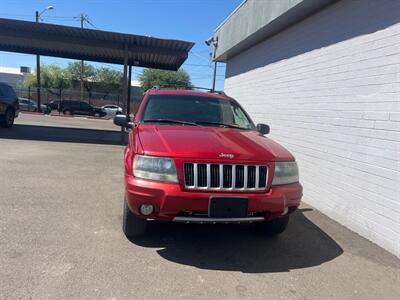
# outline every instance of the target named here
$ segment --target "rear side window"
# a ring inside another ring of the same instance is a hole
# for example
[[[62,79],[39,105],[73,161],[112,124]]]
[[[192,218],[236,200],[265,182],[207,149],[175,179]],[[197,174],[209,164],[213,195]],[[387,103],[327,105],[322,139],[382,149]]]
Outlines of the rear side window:
[[[90,105],[88,103],[82,102],[81,101],[80,105],[82,109],[90,109]]]
[[[76,101],[65,101],[64,104],[64,106],[72,107],[74,108],[78,108],[80,107],[80,103]]]

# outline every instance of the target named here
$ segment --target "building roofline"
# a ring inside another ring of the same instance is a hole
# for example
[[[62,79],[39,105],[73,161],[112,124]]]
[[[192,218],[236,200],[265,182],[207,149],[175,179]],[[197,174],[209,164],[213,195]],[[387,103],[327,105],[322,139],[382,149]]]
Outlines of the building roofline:
[[[244,0],[215,30],[212,37],[219,40],[212,60],[224,62],[242,52],[262,41],[267,39],[293,25],[300,22],[305,19],[339,0],[292,0],[268,1]]]
[[[215,32],[219,30],[235,13],[249,0],[243,0],[227,17],[218,25],[214,31]]]

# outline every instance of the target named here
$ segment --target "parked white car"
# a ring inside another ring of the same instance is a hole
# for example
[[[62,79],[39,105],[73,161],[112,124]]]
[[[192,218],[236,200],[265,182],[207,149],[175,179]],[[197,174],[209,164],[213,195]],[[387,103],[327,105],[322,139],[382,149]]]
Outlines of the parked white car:
[[[107,115],[112,116],[116,116],[114,115],[120,114],[124,111],[123,110],[121,107],[114,105],[105,105],[101,107],[106,111]]]
[[[38,106],[36,101],[25,98],[18,98],[19,102],[19,106],[21,111],[37,112],[38,110]],[[49,107],[47,105],[41,104],[41,109],[43,113],[49,113],[50,111]]]

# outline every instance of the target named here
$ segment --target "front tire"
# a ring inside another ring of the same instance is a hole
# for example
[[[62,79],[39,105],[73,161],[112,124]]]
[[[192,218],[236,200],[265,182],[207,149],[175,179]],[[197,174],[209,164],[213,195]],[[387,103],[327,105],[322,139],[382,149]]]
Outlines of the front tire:
[[[4,128],[11,128],[13,126],[15,117],[15,113],[11,108],[7,109],[5,113],[4,118],[0,123],[0,126]]]
[[[128,206],[126,198],[124,201],[123,214],[123,231],[125,235],[129,238],[141,236],[145,234],[147,226],[147,221],[143,219],[139,218],[139,217],[132,213]]]
[[[266,222],[256,223],[256,229],[263,234],[272,237],[280,234],[284,232],[288,225],[289,219],[289,215],[269,221]]]
[[[72,111],[71,111],[67,109],[68,110],[64,110],[63,113],[65,115],[72,115]]]

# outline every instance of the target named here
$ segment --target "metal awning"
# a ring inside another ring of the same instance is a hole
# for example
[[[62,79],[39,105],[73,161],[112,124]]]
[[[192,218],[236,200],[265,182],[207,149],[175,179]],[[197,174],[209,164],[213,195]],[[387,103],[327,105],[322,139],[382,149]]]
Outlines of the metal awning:
[[[89,29],[83,29],[75,27],[40,23],[0,18],[0,51],[7,51],[82,60],[119,64],[124,64],[124,56],[127,55],[128,61],[128,65],[135,66],[171,70],[177,70],[184,62],[188,58],[188,53],[195,44],[191,42],[120,33]]]

